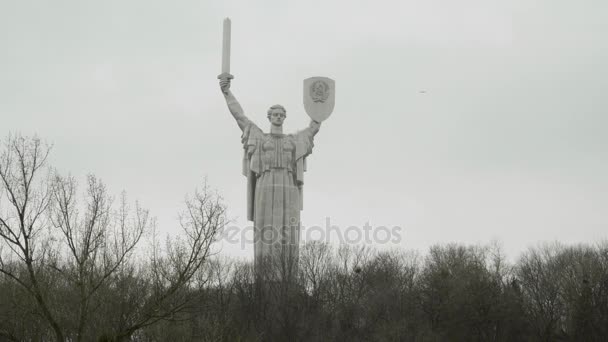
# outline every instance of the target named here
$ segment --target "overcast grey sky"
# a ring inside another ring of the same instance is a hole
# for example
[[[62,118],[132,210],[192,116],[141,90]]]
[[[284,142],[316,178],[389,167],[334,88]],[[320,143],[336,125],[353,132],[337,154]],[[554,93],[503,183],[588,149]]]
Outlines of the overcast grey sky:
[[[241,174],[240,131],[225,107],[216,76],[220,73],[222,19],[228,16],[232,18],[232,89],[250,118],[267,130],[266,108],[278,102],[287,108],[286,132],[305,127],[309,121],[302,104],[302,80],[312,76],[329,76],[337,82],[336,108],[317,136],[305,180],[303,225],[324,225],[326,217],[341,228],[365,224],[403,227],[402,247],[425,251],[431,244],[448,242],[485,243],[498,238],[512,257],[537,241],[590,242],[608,237],[608,7],[607,1],[518,0],[342,1],[166,1],[0,0],[0,133],[18,132],[37,135],[55,144],[51,162],[59,169],[81,178],[95,172],[116,194],[123,189],[152,210],[163,230],[177,230],[175,218],[185,195],[207,176],[210,184],[221,192],[237,225],[245,226],[245,179]],[[252,247],[224,246],[226,254],[251,257]]]

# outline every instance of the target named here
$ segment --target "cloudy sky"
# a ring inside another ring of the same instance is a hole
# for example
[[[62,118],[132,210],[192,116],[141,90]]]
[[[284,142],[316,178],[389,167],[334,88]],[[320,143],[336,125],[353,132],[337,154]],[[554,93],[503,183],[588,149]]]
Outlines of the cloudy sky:
[[[478,243],[500,240],[511,257],[540,241],[591,242],[608,237],[608,1],[515,0],[339,1],[166,1],[0,0],[0,132],[4,137],[10,132],[36,134],[54,144],[52,164],[82,179],[90,172],[100,176],[115,194],[123,190],[152,210],[163,230],[176,231],[176,214],[185,198],[205,177],[224,197],[235,225],[245,228],[245,179],[241,174],[240,130],[225,107],[216,76],[220,73],[222,19],[232,18],[232,89],[250,118],[267,129],[266,108],[279,102],[288,109],[285,131],[297,131],[309,122],[302,104],[302,79],[324,75],[337,81],[336,109],[318,133],[305,180],[304,226],[325,225],[326,218],[343,230],[350,226],[402,226],[401,243],[380,246],[425,250],[432,244],[449,242]],[[225,254],[251,257],[252,247],[224,244]]]

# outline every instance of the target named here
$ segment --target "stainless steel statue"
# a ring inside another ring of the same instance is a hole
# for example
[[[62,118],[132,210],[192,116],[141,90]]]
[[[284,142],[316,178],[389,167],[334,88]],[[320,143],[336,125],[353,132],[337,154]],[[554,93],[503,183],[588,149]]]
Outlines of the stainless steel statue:
[[[310,78],[304,81],[304,104],[307,112],[312,119],[308,127],[294,134],[284,134],[283,125],[287,112],[282,105],[272,105],[267,112],[267,117],[270,123],[270,133],[265,133],[245,115],[241,106],[230,89],[233,76],[229,73],[230,33],[230,22],[227,18],[224,23],[224,40],[222,72],[219,76],[221,92],[224,96],[229,110],[242,132],[242,141],[244,150],[243,163],[243,174],[247,179],[247,219],[254,222],[254,250],[255,266],[257,270],[267,267],[273,270],[266,275],[282,279],[294,277],[296,269],[300,236],[300,212],[303,207],[303,195],[304,173],[306,169],[306,157],[312,153],[314,138],[319,131],[321,123],[332,113],[335,97],[335,86],[333,80],[322,77]]]

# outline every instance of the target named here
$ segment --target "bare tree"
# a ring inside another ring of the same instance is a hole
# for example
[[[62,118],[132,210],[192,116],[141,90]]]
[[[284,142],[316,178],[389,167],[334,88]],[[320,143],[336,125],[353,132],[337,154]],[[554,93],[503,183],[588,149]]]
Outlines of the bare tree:
[[[560,284],[560,272],[566,265],[557,257],[564,247],[558,244],[553,244],[531,249],[524,253],[518,262],[517,273],[525,300],[527,313],[531,319],[532,327],[535,331],[539,340],[555,340],[562,331],[565,306],[561,293]]]
[[[121,340],[129,338],[137,331],[162,320],[173,319],[178,315],[186,311],[191,303],[196,303],[197,293],[197,273],[213,254],[212,245],[218,234],[226,224],[225,207],[220,196],[210,190],[206,183],[201,189],[196,191],[193,197],[185,199],[186,208],[180,216],[180,223],[183,234],[173,239],[167,239],[164,250],[160,248],[159,244],[154,244],[148,263],[144,264],[149,276],[149,285],[143,288],[140,300],[143,304],[132,311],[129,318],[121,323],[122,328],[112,334],[115,340]]]
[[[196,274],[212,255],[212,245],[225,223],[225,207],[219,195],[211,191],[206,184],[185,201],[185,209],[179,220],[181,230],[175,237],[167,238],[163,249],[157,239],[146,256],[140,247],[143,236],[154,231],[154,220],[150,219],[148,211],[140,207],[138,203],[130,207],[123,192],[116,206],[103,183],[94,176],[88,176],[84,196],[79,196],[77,183],[72,176],[65,177],[51,171],[45,163],[51,148],[37,139],[10,135],[5,142],[0,157],[0,274],[19,286],[36,304],[36,313],[28,315],[33,319],[41,315],[50,329],[55,340],[94,340],[105,337],[111,340],[126,340],[143,328],[164,320],[174,319],[191,305],[196,294]],[[0,325],[0,336],[11,339],[24,339],[5,329]]]
[[[51,197],[47,173],[45,178],[46,161],[50,151],[50,147],[37,138],[28,138],[20,136],[9,136],[3,144],[3,150],[0,156],[0,194],[1,198],[0,207],[0,237],[7,248],[0,256],[0,272],[15,281],[33,297],[42,315],[53,330],[55,337],[59,341],[64,341],[64,333],[50,307],[47,294],[39,279],[41,269],[48,258],[52,258],[52,252],[48,249],[49,245],[45,239],[47,234],[48,222],[46,218],[46,213],[49,206]],[[24,266],[27,272],[19,272],[19,266]]]
[[[324,286],[324,282],[327,278],[331,268],[332,251],[330,246],[326,243],[322,242],[313,241],[305,244],[301,249],[300,262],[300,266],[301,280],[306,290],[310,293],[313,298],[318,299],[321,294],[321,290]]]
[[[118,210],[114,211],[112,207],[112,199],[107,193],[105,186],[94,176],[88,175],[84,209],[78,207],[75,178],[55,175],[52,184],[52,203],[50,213],[52,225],[60,231],[68,251],[64,265],[60,268],[55,267],[77,290],[75,294],[78,298],[78,312],[76,334],[76,341],[82,341],[91,315],[91,301],[100,299],[94,297],[99,289],[109,281],[112,281],[111,276],[129,260],[142,236],[149,227],[148,211],[143,209],[137,204],[132,216],[124,193],[122,194]]]

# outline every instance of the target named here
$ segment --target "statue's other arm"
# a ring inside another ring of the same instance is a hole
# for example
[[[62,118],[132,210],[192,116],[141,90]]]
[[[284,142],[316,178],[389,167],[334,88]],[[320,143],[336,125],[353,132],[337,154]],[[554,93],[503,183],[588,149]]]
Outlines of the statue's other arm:
[[[248,118],[244,114],[243,109],[230,90],[230,78],[224,78],[220,80],[220,87],[224,96],[229,110],[237,122],[241,130],[244,130],[250,122]]]
[[[321,124],[322,123],[314,120],[311,120],[309,126],[309,128],[313,136],[317,134],[320,128]]]

